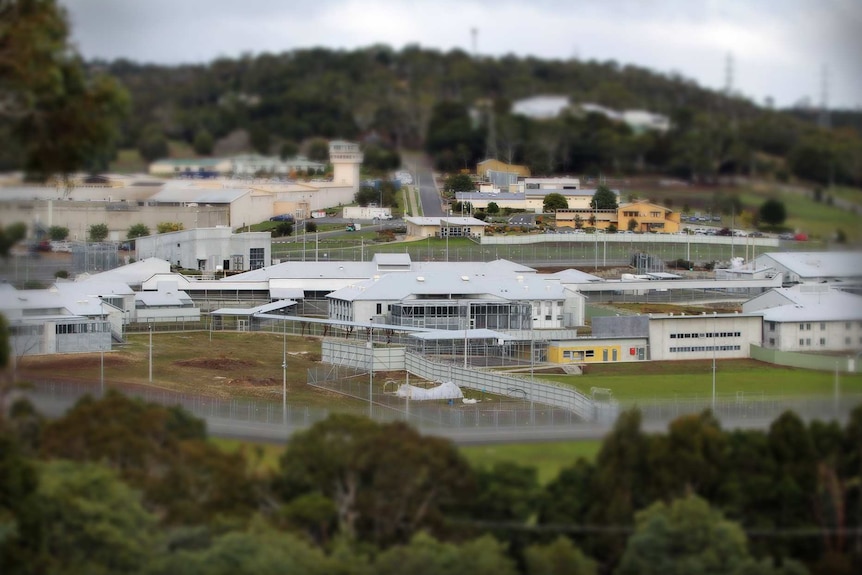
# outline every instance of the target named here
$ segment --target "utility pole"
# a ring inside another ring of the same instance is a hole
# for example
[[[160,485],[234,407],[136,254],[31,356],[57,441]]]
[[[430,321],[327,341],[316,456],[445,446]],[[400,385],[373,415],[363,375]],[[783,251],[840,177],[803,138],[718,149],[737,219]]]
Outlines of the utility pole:
[[[149,324],[149,382],[152,383],[153,379],[153,354],[152,331],[152,321]]]
[[[368,415],[369,419],[373,419],[373,388],[374,366],[374,353],[373,330],[373,318],[370,318],[369,331],[370,366],[369,373],[369,411]]]
[[[287,423],[287,394],[286,371],[287,366],[286,357],[286,320],[283,320],[283,361],[282,365],[283,371],[283,421],[286,426]]]

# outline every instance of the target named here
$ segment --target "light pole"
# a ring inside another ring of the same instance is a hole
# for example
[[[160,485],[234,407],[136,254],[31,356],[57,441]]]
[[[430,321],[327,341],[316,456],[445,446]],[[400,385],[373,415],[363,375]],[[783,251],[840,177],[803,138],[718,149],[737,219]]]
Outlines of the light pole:
[[[716,400],[716,332],[715,334],[716,326],[716,312],[713,312],[713,331],[712,335],[713,345],[712,377],[712,395],[711,410],[715,416]]]
[[[100,392],[102,397],[104,397],[104,342],[100,346]]]
[[[534,322],[531,311],[530,333],[531,337],[530,346],[530,378],[531,382],[530,391],[530,402],[531,424],[535,424],[534,417],[534,345]]]
[[[369,372],[369,419],[373,419],[373,388],[374,366],[374,353],[373,330],[373,318],[370,318],[369,322],[369,342],[370,358],[369,363],[370,367]]]
[[[283,323],[283,360],[282,364],[283,372],[283,421],[286,426],[287,423],[287,394],[286,371],[287,366],[286,357],[286,321],[282,319]]]
[[[152,331],[152,321],[149,324],[149,382],[152,383],[153,379],[153,354]]]

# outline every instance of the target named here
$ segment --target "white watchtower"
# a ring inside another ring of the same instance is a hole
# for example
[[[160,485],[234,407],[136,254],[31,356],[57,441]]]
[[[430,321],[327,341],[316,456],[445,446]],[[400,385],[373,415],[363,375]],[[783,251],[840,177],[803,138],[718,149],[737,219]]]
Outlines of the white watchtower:
[[[360,180],[360,167],[363,161],[363,156],[359,144],[343,141],[330,141],[329,152],[329,157],[330,161],[333,166],[333,183],[352,187],[358,191]]]

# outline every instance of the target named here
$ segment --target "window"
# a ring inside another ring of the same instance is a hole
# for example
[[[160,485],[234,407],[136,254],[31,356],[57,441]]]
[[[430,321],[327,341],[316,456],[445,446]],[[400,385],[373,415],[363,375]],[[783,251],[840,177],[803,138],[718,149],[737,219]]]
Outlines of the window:
[[[550,321],[552,319],[552,315],[545,315],[545,319],[546,321]]]
[[[806,346],[810,346],[811,344],[811,340],[810,338],[806,338],[805,343]]]
[[[250,248],[249,257],[250,269],[260,269],[265,267],[264,254],[264,248]]]
[[[770,332],[774,332],[775,330],[775,322],[769,322],[769,330]]]
[[[594,350],[587,350],[585,353],[585,357],[590,358],[594,357]]]
[[[804,340],[805,339],[801,338],[799,340],[799,346],[804,346]]]
[[[824,338],[820,338],[819,342],[821,346],[822,346],[826,345],[826,339]]]
[[[826,324],[822,322],[820,324],[820,330],[825,330],[826,328]]]
[[[377,303],[376,306],[376,314],[380,315],[382,312],[382,305],[381,303]]]
[[[770,346],[774,346],[775,344],[775,338],[769,338],[769,342]]]

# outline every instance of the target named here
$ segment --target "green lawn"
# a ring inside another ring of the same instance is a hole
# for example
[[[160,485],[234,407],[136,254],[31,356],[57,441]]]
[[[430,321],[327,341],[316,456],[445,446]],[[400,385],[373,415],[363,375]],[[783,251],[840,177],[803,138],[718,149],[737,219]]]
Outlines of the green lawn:
[[[463,446],[459,449],[473,467],[490,467],[499,462],[510,462],[535,467],[541,484],[546,484],[557,476],[562,468],[572,464],[580,457],[593,461],[601,446],[601,440],[519,443],[471,446]],[[279,459],[285,448],[284,444],[262,443],[210,437],[210,441],[224,451],[232,453],[241,450],[245,453],[251,472],[263,474],[277,471]]]
[[[826,203],[818,203],[807,197],[798,194],[790,193],[757,194],[752,192],[740,193],[740,198],[745,206],[750,209],[755,210],[770,196],[774,196],[785,204],[787,212],[787,219],[784,224],[785,227],[803,232],[814,238],[829,239],[839,228],[844,231],[849,241],[857,241],[862,240],[862,218],[848,211]]]
[[[544,485],[556,477],[561,469],[572,464],[581,457],[591,460],[595,458],[601,446],[601,440],[585,440],[583,441],[571,441],[528,443],[513,443],[475,446],[462,446],[460,449],[462,453],[474,467],[489,467],[501,462],[511,462],[537,468],[539,482]]]
[[[712,389],[712,362],[708,360],[699,361],[655,362],[588,366],[585,375],[540,375],[536,377],[572,386],[588,395],[592,387],[611,389],[615,398],[624,401],[658,398],[710,396]],[[833,394],[835,378],[833,373],[774,366],[752,360],[723,360],[717,362],[716,377],[716,387],[718,395],[734,395],[740,393],[751,395],[784,396],[826,395]],[[862,374],[842,374],[839,378],[841,390],[847,393],[862,393]]]

